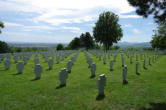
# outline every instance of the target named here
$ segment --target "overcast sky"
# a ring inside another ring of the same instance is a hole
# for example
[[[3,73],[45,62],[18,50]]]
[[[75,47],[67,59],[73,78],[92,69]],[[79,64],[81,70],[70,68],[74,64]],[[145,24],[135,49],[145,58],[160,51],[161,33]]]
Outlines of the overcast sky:
[[[84,32],[90,32],[91,34],[96,21],[97,21],[99,14],[105,11],[111,11],[119,15],[119,22],[123,30],[123,37],[120,41],[135,42],[147,42],[151,40],[153,33],[153,29],[155,29],[156,25],[151,17],[146,19],[139,16],[135,14],[135,9],[128,4],[127,0],[0,0],[0,21],[3,21],[5,23],[5,27],[0,35],[0,40],[11,42],[30,42],[53,43],[67,43],[71,41],[75,37],[79,35]]]

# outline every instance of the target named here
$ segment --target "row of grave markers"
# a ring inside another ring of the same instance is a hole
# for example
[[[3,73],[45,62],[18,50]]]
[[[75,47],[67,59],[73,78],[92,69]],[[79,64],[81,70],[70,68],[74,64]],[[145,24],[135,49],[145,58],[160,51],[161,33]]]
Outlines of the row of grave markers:
[[[127,78],[127,74],[128,68],[126,64],[125,66],[125,61],[124,54],[128,57],[126,58],[130,58],[130,65],[131,63],[132,65],[133,61],[134,52],[133,52],[129,54],[129,52],[121,52],[121,56],[122,72],[122,82],[123,84],[127,84],[128,83]],[[106,84],[105,81],[106,83],[106,78],[105,74],[101,74],[99,77],[98,82],[98,96],[104,96],[104,89]],[[146,69],[146,57],[148,57],[148,64],[151,65],[151,59],[150,54],[152,54],[152,62],[154,63],[161,54],[157,53],[153,54],[151,53],[147,55],[142,53],[140,54],[140,58],[141,60],[143,55],[144,55],[143,66],[144,69]],[[91,68],[91,77],[95,77],[96,65],[97,64],[93,63],[93,60],[88,53],[88,52],[84,51],[85,57],[86,55],[87,63],[88,63],[90,68]],[[107,53],[102,52],[101,51],[97,52],[96,50],[90,50],[89,52],[98,58],[100,62],[103,55],[103,64],[106,64],[106,57],[107,59],[106,55]],[[111,55],[112,57],[113,53],[114,55],[113,59],[110,62],[110,71],[113,71],[114,62],[116,62],[116,59],[119,52],[120,54],[120,51],[108,51],[108,58],[109,60]],[[139,68],[138,53],[136,53],[136,67],[135,65],[136,74],[139,75]],[[98,53],[100,52],[101,52],[102,53]]]
[[[39,63],[39,53],[45,60],[45,62],[48,62],[49,68],[50,70],[53,69],[54,60],[55,52],[46,52],[34,53],[30,52],[32,53],[17,53],[13,54],[15,63],[17,63],[16,68],[18,70],[18,74],[20,74],[23,72],[24,66],[25,65],[26,65],[28,61],[33,54],[35,54],[34,62],[35,68],[34,66],[35,80],[41,78],[41,74],[43,71],[42,67]],[[71,57],[71,58],[67,63],[66,68],[62,68],[59,73],[59,77],[60,83],[59,87],[67,86],[66,85],[66,81],[68,78],[68,73],[71,73],[72,69],[72,66],[78,55],[80,51],[77,51],[75,55]],[[132,65],[133,61],[134,52],[132,53],[131,53],[124,51],[125,52],[121,52],[121,60],[123,69],[122,74],[122,80],[123,84],[127,84],[128,83],[127,78],[127,71],[128,69],[126,64],[125,66],[125,59],[124,54],[128,57],[126,58],[130,58],[130,62]],[[101,74],[99,77],[98,82],[98,96],[104,96],[104,89],[106,85],[106,78],[105,74]],[[88,66],[91,70],[91,76],[89,77],[95,77],[96,68],[96,64],[92,62],[94,61],[93,60],[90,56],[87,51],[84,51],[84,53],[86,57],[88,65]],[[3,59],[7,59],[4,62],[6,70],[10,69],[11,62],[10,61],[12,54],[8,53],[9,54],[1,54],[0,57],[0,62],[4,61],[3,60]],[[62,52],[62,51],[56,53],[57,64],[63,59],[68,57],[70,54],[74,52],[75,51],[66,51]],[[98,53],[96,50],[90,50],[89,52],[96,56],[101,62],[101,59],[104,53],[103,61],[103,64],[106,64],[107,54],[103,52],[99,51]],[[113,71],[114,62],[116,62],[117,54],[118,56],[119,51],[109,51],[108,54],[108,58],[109,60],[111,55],[112,56],[114,55],[113,59],[110,62],[110,71]],[[151,57],[147,55],[147,56],[144,53],[143,68],[146,68],[146,57],[149,57],[148,58],[149,65],[151,65]],[[136,74],[138,74],[139,63],[138,58],[138,53],[136,53]],[[152,62],[155,62],[160,55],[158,54],[154,54],[152,57]],[[18,62],[19,57],[21,60],[22,58],[24,62]],[[141,60],[143,55],[141,52],[140,56]],[[60,59],[61,57],[61,60]]]

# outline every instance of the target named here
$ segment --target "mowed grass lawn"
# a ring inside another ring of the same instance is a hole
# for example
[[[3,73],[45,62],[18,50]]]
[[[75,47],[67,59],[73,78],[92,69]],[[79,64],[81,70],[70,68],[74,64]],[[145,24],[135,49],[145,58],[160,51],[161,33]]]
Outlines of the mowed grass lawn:
[[[102,59],[101,61],[93,55],[89,53],[92,58],[93,58],[93,62],[97,64],[96,77],[94,78],[90,79],[91,72],[86,61],[85,53],[80,52],[72,68],[72,72],[68,76],[67,82],[67,86],[63,88],[57,89],[56,88],[59,84],[58,74],[61,68],[66,67],[66,64],[74,53],[62,61],[58,64],[56,64],[56,57],[55,59],[54,66],[53,70],[48,70],[48,64],[44,62],[44,60],[40,55],[40,63],[43,67],[43,71],[41,79],[35,81],[31,81],[34,77],[34,71],[33,73],[34,63],[34,57],[33,55],[25,66],[23,74],[19,75],[12,75],[17,73],[16,66],[13,60],[10,70],[4,70],[4,66],[2,62],[0,65],[0,110],[165,110],[166,100],[166,56],[162,56],[154,63],[149,67],[147,63],[147,70],[143,70],[142,62],[139,58],[140,64],[139,71],[140,75],[139,76],[135,74],[135,57],[132,65],[125,55],[125,64],[128,65],[128,74],[127,78],[129,83],[126,85],[122,85],[122,77],[121,56],[122,55],[118,54],[117,60],[114,64],[114,71],[109,71],[109,63],[113,56],[109,60],[107,57],[107,64],[104,65]],[[97,87],[97,81],[100,74],[105,74],[107,79],[105,91],[105,98],[101,100],[95,100],[98,94]]]

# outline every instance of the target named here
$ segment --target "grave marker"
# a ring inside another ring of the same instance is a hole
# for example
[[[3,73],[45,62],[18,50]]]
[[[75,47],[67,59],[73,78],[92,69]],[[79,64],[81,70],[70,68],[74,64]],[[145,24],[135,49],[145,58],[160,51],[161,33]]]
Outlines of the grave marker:
[[[65,68],[61,69],[61,71],[59,73],[60,87],[66,86],[66,81],[68,77],[68,73],[66,69],[67,68]]]
[[[114,71],[113,70],[114,61],[112,59],[110,62],[110,71]]]
[[[127,78],[127,71],[128,69],[126,65],[123,67],[123,76],[122,74],[123,78],[123,84],[127,84],[128,83]]]
[[[36,64],[34,68],[35,78],[36,80],[41,78],[41,74],[43,70],[41,65],[40,64]]]
[[[52,59],[49,59],[48,63],[49,69],[50,70],[52,70],[53,66],[53,62],[54,63]]]
[[[91,66],[91,78],[94,77],[95,77],[96,68],[96,64],[93,63]]]
[[[16,66],[16,68],[18,72],[18,74],[22,74],[24,67],[24,66],[23,62],[18,62]]]
[[[9,59],[6,59],[4,62],[5,68],[6,70],[10,69],[11,63]]]
[[[98,79],[98,96],[104,96],[104,90],[106,86],[106,79],[105,74],[101,74]]]

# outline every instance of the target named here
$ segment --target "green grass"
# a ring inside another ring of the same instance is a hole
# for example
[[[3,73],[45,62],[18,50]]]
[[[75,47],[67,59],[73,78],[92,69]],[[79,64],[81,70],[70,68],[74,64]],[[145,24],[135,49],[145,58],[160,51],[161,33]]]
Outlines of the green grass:
[[[127,78],[129,83],[126,85],[122,85],[122,76],[121,57],[118,53],[117,60],[114,65],[114,71],[110,72],[109,67],[109,63],[113,56],[109,60],[107,57],[107,63],[108,64],[104,65],[102,60],[100,61],[93,55],[89,53],[93,60],[97,66],[96,77],[92,79],[89,78],[91,74],[86,61],[86,58],[83,52],[81,52],[74,63],[71,74],[69,74],[67,81],[67,86],[63,88],[57,89],[56,88],[59,84],[58,73],[60,69],[66,67],[67,62],[73,54],[72,54],[58,64],[56,64],[56,56],[55,59],[54,66],[53,70],[48,71],[48,64],[44,63],[44,59],[40,56],[40,63],[43,67],[43,71],[41,79],[35,81],[31,81],[34,77],[33,69],[34,65],[34,61],[33,63],[34,56],[28,61],[27,65],[25,65],[23,74],[19,75],[12,75],[17,73],[16,66],[13,60],[10,70],[4,70],[3,62],[0,65],[0,110],[140,110],[144,107],[147,108],[150,106],[149,103],[162,103],[166,104],[166,56],[160,57],[154,64],[153,62],[151,67],[147,65],[147,70],[143,70],[142,62],[140,62],[139,72],[140,74],[139,76],[135,74],[135,59],[132,65],[125,55],[125,64],[128,65],[128,74]],[[107,80],[105,91],[105,98],[101,100],[96,100],[97,95],[98,93],[97,89],[97,85],[98,75],[105,73]]]

